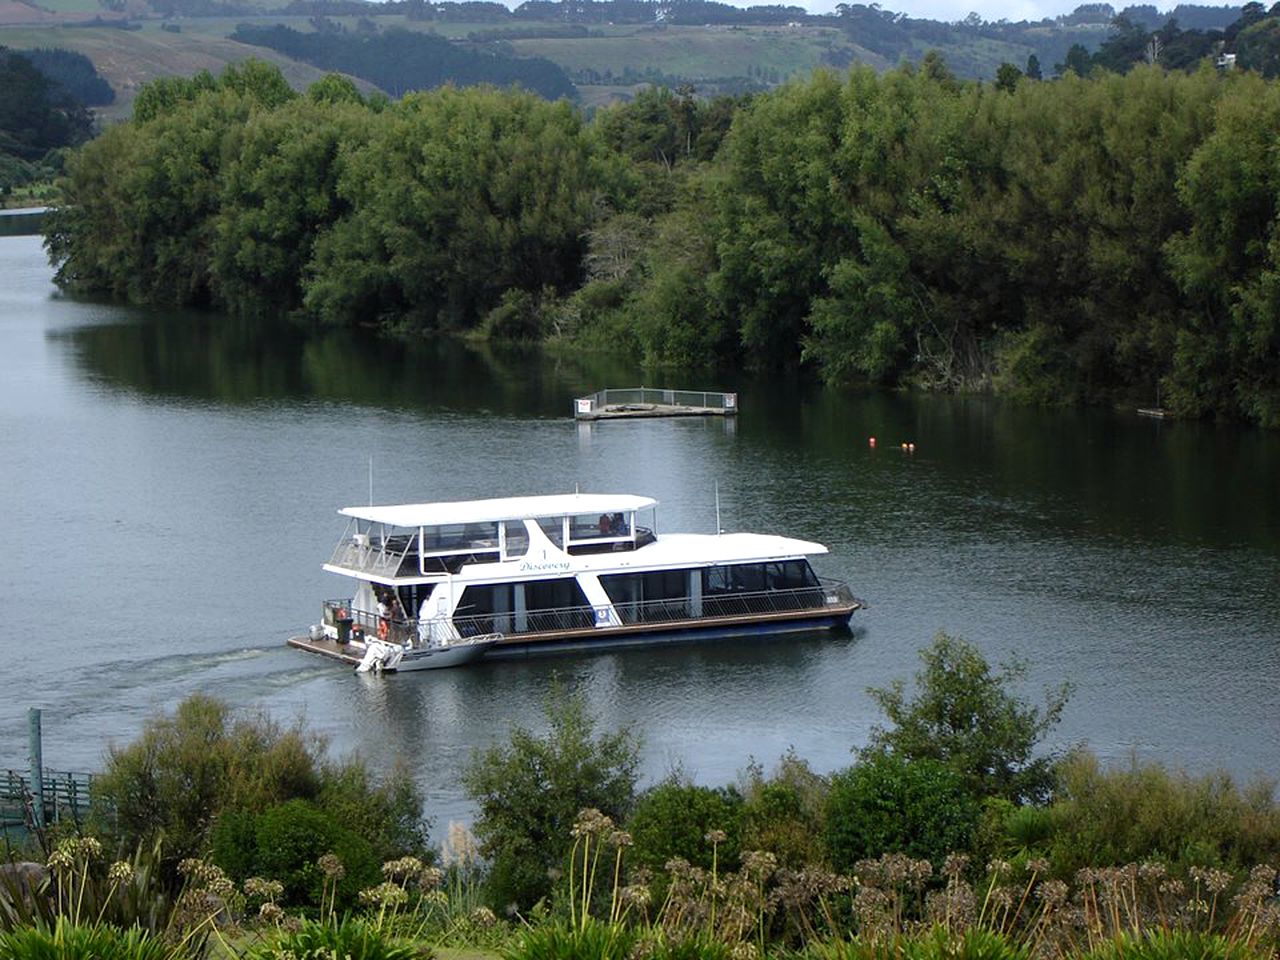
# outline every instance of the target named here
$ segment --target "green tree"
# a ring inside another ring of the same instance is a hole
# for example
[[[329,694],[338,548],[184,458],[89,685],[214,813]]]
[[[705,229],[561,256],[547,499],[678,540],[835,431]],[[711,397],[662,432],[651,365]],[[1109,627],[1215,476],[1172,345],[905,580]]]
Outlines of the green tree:
[[[571,828],[581,810],[594,807],[621,824],[633,804],[639,747],[627,730],[596,735],[595,723],[580,692],[565,693],[557,684],[545,703],[546,734],[542,736],[522,727],[513,727],[507,743],[476,752],[463,776],[463,784],[479,808],[475,828],[484,855],[490,859],[489,896],[497,906],[512,903],[527,909],[552,890],[551,871],[563,871],[572,842]]]
[[[358,149],[374,133],[375,117],[346,78],[327,77],[312,87],[312,95],[323,84],[328,93],[295,99],[228,134],[229,159],[221,173],[220,197],[211,247],[211,282],[217,302],[240,311],[255,309],[293,310],[302,306],[304,273],[312,258],[317,238],[350,209],[337,192],[343,152]],[[353,100],[342,94],[349,87]]]
[[[344,152],[337,194],[350,211],[317,238],[305,285],[305,305],[324,321],[363,324],[372,319],[422,329],[466,329],[474,326],[513,288],[538,296],[546,287],[560,293],[580,282],[586,234],[597,212],[597,198],[609,195],[610,165],[601,161],[576,112],[566,103],[548,103],[530,94],[478,88],[446,89],[411,95],[380,113],[370,138]]]
[[[627,829],[634,841],[628,855],[628,863],[658,871],[673,857],[679,857],[694,865],[707,869],[712,868],[713,844],[707,838],[715,830],[725,835],[715,846],[716,864],[721,871],[736,869],[741,846],[741,823],[743,799],[736,789],[702,787],[673,776],[641,793],[627,822]]]
[[[82,105],[49,79],[23,55],[0,45],[0,155],[9,154],[28,161],[37,160],[51,149],[80,143],[90,135],[90,118]]]
[[[1055,72],[1060,76],[1064,76],[1069,72],[1081,77],[1087,77],[1092,67],[1090,55],[1086,47],[1078,43],[1074,43],[1069,49],[1064,62],[1055,65]]]
[[[210,839],[212,860],[224,869],[238,882],[254,875],[279,880],[284,886],[283,903],[319,907],[326,878],[317,860],[328,853],[337,856],[343,867],[343,874],[337,881],[337,902],[354,903],[360,890],[376,884],[381,877],[380,861],[371,843],[361,835],[366,827],[361,819],[343,821],[314,803],[296,798],[260,811],[228,810],[221,815],[212,830]]]
[[[1004,62],[999,65],[994,83],[996,89],[1011,93],[1016,89],[1018,82],[1024,75],[1014,64]]]
[[[1042,79],[1042,70],[1040,62],[1036,54],[1032,53],[1028,57],[1024,71],[1027,78],[1038,81]]]
[[[825,814],[825,843],[830,865],[839,872],[852,872],[858,860],[876,858],[885,853],[903,853],[917,859],[928,859],[938,868],[949,853],[970,849],[982,811],[963,777],[950,766],[927,757],[910,759],[896,753],[870,752],[854,766],[832,777]]]
[[[1000,796],[1015,802],[1037,802],[1048,797],[1053,781],[1052,757],[1035,755],[1040,742],[1059,720],[1072,690],[1069,682],[1047,691],[1044,709],[1027,705],[1009,688],[1025,675],[1025,665],[1015,660],[994,672],[978,650],[963,641],[939,632],[931,646],[921,651],[923,669],[915,675],[915,698],[908,700],[904,682],[899,679],[888,687],[869,690],[892,726],[873,728],[867,756],[883,751],[909,762],[922,759],[944,764],[961,777],[971,796]]]
[[[162,714],[148,721],[136,742],[109,750],[104,772],[94,782],[95,815],[105,833],[113,834],[124,851],[162,841],[166,865],[171,871],[180,860],[204,853],[213,825],[225,815],[252,814],[295,799],[324,805],[330,816],[358,817],[372,850],[386,857],[424,853],[426,836],[421,795],[402,769],[377,784],[359,760],[326,761],[324,741],[308,735],[300,725],[283,728],[263,714],[237,715],[223,702],[197,693],[180,703],[172,715]]]

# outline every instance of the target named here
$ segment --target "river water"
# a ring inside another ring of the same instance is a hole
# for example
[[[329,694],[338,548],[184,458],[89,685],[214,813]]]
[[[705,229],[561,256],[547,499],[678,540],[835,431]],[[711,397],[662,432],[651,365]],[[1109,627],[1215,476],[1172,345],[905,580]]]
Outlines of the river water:
[[[940,629],[974,642],[995,662],[1017,655],[1030,665],[1021,691],[1030,698],[1066,679],[1076,687],[1052,746],[1085,743],[1109,762],[1154,758],[1198,773],[1222,767],[1242,778],[1280,773],[1280,436],[1226,425],[1148,421],[1125,412],[1027,410],[987,400],[841,392],[786,378],[721,377],[713,385],[649,376],[647,385],[738,388],[743,412],[737,420],[659,420],[576,425],[569,417],[572,396],[645,379],[626,357],[583,358],[470,348],[454,342],[404,344],[366,334],[262,327],[213,315],[145,311],[60,297],[36,237],[0,237],[0,506],[7,546],[0,554],[0,581],[8,588],[0,721],[0,767],[25,767],[27,707],[43,707],[46,766],[95,770],[109,744],[130,741],[149,716],[198,690],[328,734],[335,752],[358,751],[379,769],[404,759],[422,782],[437,828],[471,813],[458,776],[474,749],[503,740],[514,723],[538,727],[543,697],[555,678],[580,686],[603,727],[639,733],[647,783],[678,766],[705,784],[732,782],[752,757],[768,767],[790,748],[824,772],[847,764],[879,716],[867,689],[913,675],[919,650]],[[829,544],[818,572],[845,579],[870,605],[850,633],[617,652],[374,679],[285,647],[284,640],[318,619],[321,599],[345,594],[346,582],[319,569],[344,529],[336,508],[368,501],[371,457],[375,500],[393,502],[573,491],[630,492],[657,497],[660,530],[713,531],[717,483],[723,528],[788,534]]]

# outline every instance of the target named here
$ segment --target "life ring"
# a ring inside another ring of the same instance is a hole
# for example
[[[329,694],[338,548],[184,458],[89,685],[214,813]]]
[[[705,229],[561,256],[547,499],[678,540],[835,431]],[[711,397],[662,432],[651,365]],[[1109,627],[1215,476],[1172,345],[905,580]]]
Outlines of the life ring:
[[[389,633],[389,624],[387,618],[379,618],[377,629],[377,634],[379,639],[386,640]]]

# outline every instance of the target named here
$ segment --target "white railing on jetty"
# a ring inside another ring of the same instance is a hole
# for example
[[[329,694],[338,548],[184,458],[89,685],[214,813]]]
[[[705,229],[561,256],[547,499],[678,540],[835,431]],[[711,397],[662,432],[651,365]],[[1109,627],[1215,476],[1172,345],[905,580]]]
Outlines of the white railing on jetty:
[[[737,414],[737,393],[638,387],[628,388],[607,388],[587,396],[575,399],[575,417],[590,417],[608,410],[622,411],[642,408],[669,409],[673,411],[698,410],[728,414]]]

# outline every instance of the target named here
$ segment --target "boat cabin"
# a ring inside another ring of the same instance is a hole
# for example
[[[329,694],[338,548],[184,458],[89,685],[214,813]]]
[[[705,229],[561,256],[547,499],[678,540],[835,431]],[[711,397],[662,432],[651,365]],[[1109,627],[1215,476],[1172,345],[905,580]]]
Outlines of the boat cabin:
[[[542,558],[552,550],[573,555],[634,550],[656,540],[654,514],[657,502],[650,498],[627,495],[576,494],[459,502],[342,508],[339,512],[351,519],[325,570],[386,583],[434,582],[471,564],[491,564],[522,560],[534,552]]]

